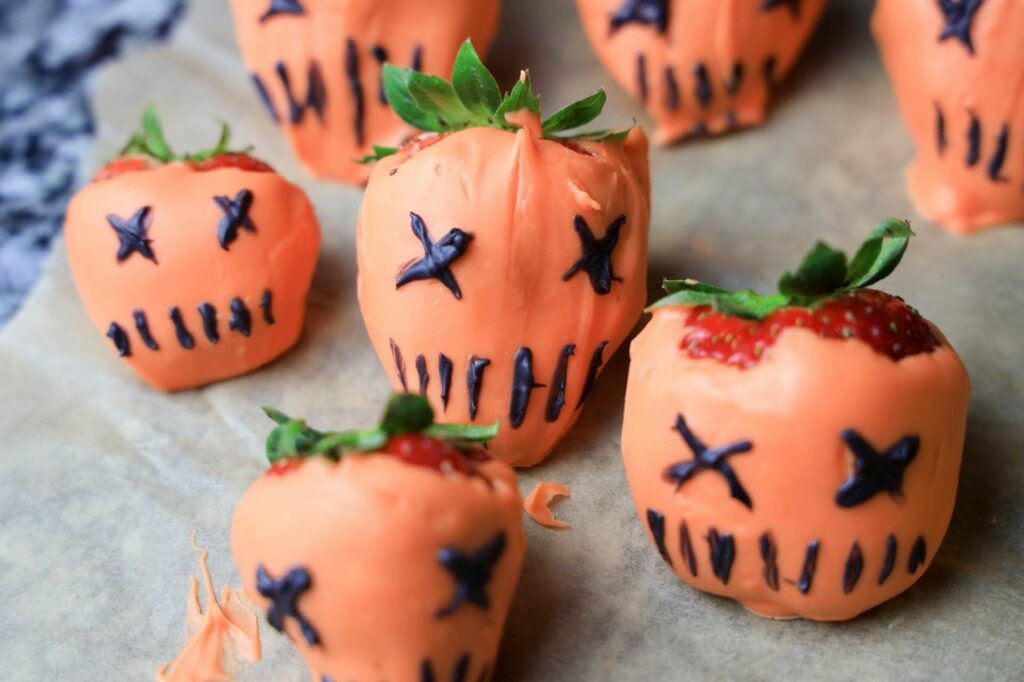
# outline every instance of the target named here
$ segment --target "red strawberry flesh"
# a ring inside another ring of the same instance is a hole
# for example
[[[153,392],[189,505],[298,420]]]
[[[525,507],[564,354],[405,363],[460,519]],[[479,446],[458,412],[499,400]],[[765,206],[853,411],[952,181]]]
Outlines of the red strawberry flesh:
[[[222,169],[232,168],[248,172],[275,172],[269,164],[247,154],[231,153],[224,153],[203,161],[186,161],[196,172],[209,172]],[[151,170],[160,166],[160,162],[145,156],[123,156],[115,159],[102,168],[94,178],[92,182],[100,182],[114,178],[124,174]]]
[[[442,471],[449,469],[467,475],[475,474],[479,462],[486,460],[486,455],[479,449],[464,450],[447,441],[419,434],[405,434],[390,438],[383,451],[396,457],[407,464],[432,468]]]

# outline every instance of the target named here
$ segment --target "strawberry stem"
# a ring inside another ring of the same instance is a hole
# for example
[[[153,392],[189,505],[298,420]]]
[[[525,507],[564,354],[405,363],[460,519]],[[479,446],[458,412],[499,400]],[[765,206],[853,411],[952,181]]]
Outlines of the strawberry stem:
[[[133,133],[126,145],[121,149],[119,156],[135,155],[148,157],[162,164],[177,162],[200,162],[224,154],[245,154],[252,150],[252,146],[239,150],[230,150],[231,129],[226,123],[222,123],[219,138],[215,146],[194,153],[176,154],[167,141],[155,106],[151,105],[143,111],[141,129]]]

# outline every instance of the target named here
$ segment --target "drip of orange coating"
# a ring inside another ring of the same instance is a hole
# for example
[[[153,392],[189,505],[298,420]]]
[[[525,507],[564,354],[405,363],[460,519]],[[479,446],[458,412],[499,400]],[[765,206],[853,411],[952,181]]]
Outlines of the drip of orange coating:
[[[215,682],[235,680],[234,676],[225,670],[225,656],[257,663],[261,657],[261,645],[258,626],[258,618],[251,604],[240,589],[225,586],[218,602],[207,563],[208,550],[198,547],[194,530],[190,539],[193,547],[200,555],[200,565],[206,593],[206,613],[200,607],[198,581],[194,576],[190,578],[189,600],[187,608],[186,624],[191,633],[179,655],[172,661],[161,666],[156,675],[157,682]]]
[[[569,524],[556,518],[549,506],[553,498],[557,496],[569,497],[571,494],[568,486],[559,483],[540,481],[524,501],[524,509],[533,521],[548,528],[570,528]]]

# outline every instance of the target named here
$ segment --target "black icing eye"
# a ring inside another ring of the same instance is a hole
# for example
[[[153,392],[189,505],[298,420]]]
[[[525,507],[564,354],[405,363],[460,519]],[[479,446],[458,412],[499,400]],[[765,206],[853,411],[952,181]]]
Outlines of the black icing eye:
[[[974,17],[982,4],[983,0],[937,0],[939,8],[943,15],[945,24],[938,38],[940,42],[952,37],[960,41],[972,56],[975,51],[971,33]]]
[[[436,612],[435,616],[439,619],[452,615],[465,603],[471,603],[483,609],[490,608],[490,601],[486,591],[495,565],[502,555],[506,547],[506,535],[499,531],[491,540],[469,554],[465,554],[456,548],[448,547],[439,550],[437,556],[439,562],[452,576],[456,584],[455,595],[450,603]]]
[[[563,281],[568,281],[580,270],[586,271],[596,295],[605,295],[611,292],[612,281],[623,281],[614,275],[611,259],[619,238],[620,232],[626,220],[625,215],[621,215],[609,225],[603,238],[597,240],[582,215],[574,216],[574,227],[579,237],[582,251],[582,255],[562,276]]]
[[[269,7],[260,17],[260,23],[264,23],[273,18],[282,15],[301,15],[305,14],[305,10],[299,0],[271,0]]]
[[[751,451],[754,444],[746,440],[715,448],[708,448],[690,429],[682,415],[678,414],[675,427],[694,455],[693,459],[674,464],[667,469],[664,474],[665,479],[676,484],[677,490],[696,475],[704,471],[716,471],[726,480],[732,497],[752,510],[752,501],[733,470],[726,461],[726,457]]]
[[[136,211],[128,220],[113,214],[107,215],[107,220],[119,239],[119,246],[116,256],[118,262],[122,262],[135,252],[157,265],[157,260],[152,247],[152,240],[147,237],[148,227],[147,223],[151,210],[151,206],[144,206]]]
[[[397,289],[411,282],[430,279],[436,279],[446,286],[456,299],[461,299],[462,295],[457,281],[449,267],[465,253],[473,236],[457,228],[452,229],[435,244],[422,217],[415,213],[410,213],[412,233],[419,239],[424,250],[424,256],[402,268],[396,280]]]
[[[869,500],[880,492],[886,492],[895,498],[900,495],[905,470],[915,458],[920,446],[920,439],[916,436],[906,436],[886,450],[879,452],[859,434],[851,428],[841,432],[841,438],[855,458],[853,474],[842,484],[836,496],[836,503],[841,507],[853,507]]]
[[[253,193],[246,188],[237,193],[234,199],[224,196],[216,196],[212,199],[221,210],[223,214],[218,224],[217,233],[218,242],[225,251],[229,250],[229,246],[238,238],[238,230],[242,229],[250,233],[256,233],[256,227],[252,221],[249,214],[254,198]]]
[[[290,617],[296,620],[307,643],[312,646],[319,643],[318,633],[299,611],[296,603],[300,596],[310,588],[312,583],[311,577],[307,569],[303,567],[292,568],[281,580],[275,580],[261,564],[257,569],[257,589],[261,595],[272,601],[267,616],[269,624],[279,632],[283,632],[286,618]]]
[[[669,0],[625,0],[624,5],[611,17],[610,31],[614,32],[626,24],[633,23],[655,27],[658,32],[663,34],[667,31],[669,16]]]
[[[762,0],[759,10],[763,12],[768,12],[780,7],[788,7],[794,19],[799,18],[800,8],[800,0]]]

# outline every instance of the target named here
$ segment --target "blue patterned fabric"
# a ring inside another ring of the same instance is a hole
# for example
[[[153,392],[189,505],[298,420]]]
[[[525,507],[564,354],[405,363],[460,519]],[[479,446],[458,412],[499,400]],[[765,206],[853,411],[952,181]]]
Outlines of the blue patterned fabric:
[[[68,199],[85,180],[78,170],[90,150],[94,127],[89,104],[88,77],[94,66],[120,55],[129,46],[166,38],[185,11],[185,0],[0,0],[0,326],[11,317],[36,281],[53,237],[59,232]]]

